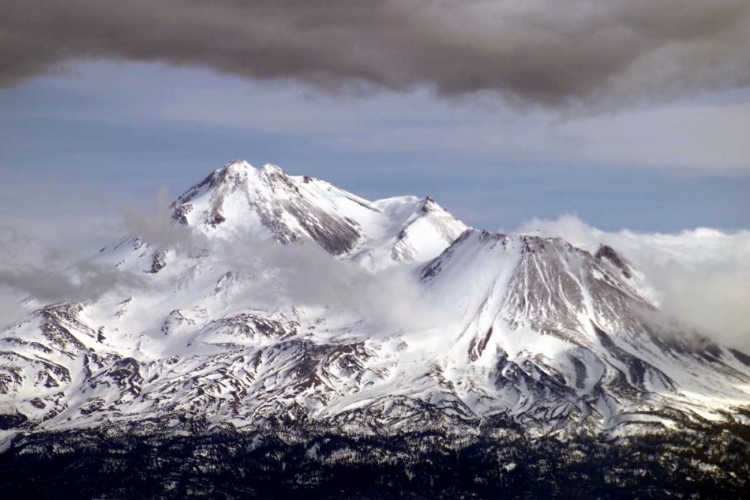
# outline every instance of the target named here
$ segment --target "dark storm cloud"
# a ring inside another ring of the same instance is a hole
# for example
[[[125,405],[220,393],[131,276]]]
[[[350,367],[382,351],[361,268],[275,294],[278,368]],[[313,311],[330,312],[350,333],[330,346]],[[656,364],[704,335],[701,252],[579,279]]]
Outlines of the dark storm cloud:
[[[131,0],[123,2],[95,0],[0,0],[0,85],[11,86],[28,78],[56,70],[71,60],[106,58],[208,67],[221,72],[257,79],[290,78],[330,90],[373,86],[401,90],[427,84],[443,95],[458,95],[484,91],[499,92],[511,101],[554,106],[581,103],[616,104],[639,98],[661,99],[710,90],[750,85],[750,3],[746,0],[571,0],[484,1],[474,0],[254,0]]]

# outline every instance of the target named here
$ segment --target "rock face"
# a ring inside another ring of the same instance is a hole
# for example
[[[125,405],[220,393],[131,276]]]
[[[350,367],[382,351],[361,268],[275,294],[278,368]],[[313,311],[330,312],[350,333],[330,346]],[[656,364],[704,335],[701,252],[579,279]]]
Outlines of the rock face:
[[[547,438],[620,442],[685,431],[708,446],[746,446],[750,403],[750,359],[746,354],[719,346],[667,318],[641,292],[636,270],[613,249],[602,245],[593,255],[562,240],[480,231],[466,227],[430,198],[402,197],[370,202],[315,178],[289,176],[273,165],[258,169],[237,161],[216,171],[181,195],[171,207],[174,226],[185,232],[178,243],[157,247],[134,236],[93,256],[89,265],[118,270],[123,283],[88,301],[47,305],[0,333],[0,434],[6,453],[42,457],[43,440],[86,442],[98,439],[86,433],[104,431],[128,436],[157,434],[165,441],[193,435],[198,442],[219,428],[244,442],[257,432],[269,439],[281,432],[298,433],[308,455],[336,460],[321,440],[400,435],[406,451],[371,442],[384,463],[392,452],[403,458],[423,433],[499,440],[513,430],[520,440]],[[692,466],[696,472],[714,466],[697,457]],[[464,449],[467,443],[449,440],[454,450]],[[273,448],[291,453],[288,441]],[[493,465],[512,472],[511,462]],[[349,460],[369,461],[353,452]],[[715,473],[719,483],[730,477]]]

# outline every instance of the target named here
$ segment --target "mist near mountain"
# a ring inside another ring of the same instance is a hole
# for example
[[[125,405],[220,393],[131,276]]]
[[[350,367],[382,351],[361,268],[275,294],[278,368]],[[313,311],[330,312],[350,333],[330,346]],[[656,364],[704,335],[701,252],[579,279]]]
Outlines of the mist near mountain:
[[[690,229],[674,234],[634,232],[626,229],[618,232],[608,232],[592,227],[578,217],[569,215],[555,220],[532,219],[519,228],[519,232],[566,239],[575,245],[594,251],[602,244],[612,246],[648,277],[649,285],[653,288],[654,298],[660,308],[670,315],[703,332],[718,341],[748,351],[750,346],[750,230],[729,231],[707,228]]]
[[[750,230],[726,231],[708,228],[685,230],[679,233],[641,233],[628,230],[609,232],[594,228],[573,214],[554,220],[531,219],[512,232],[562,238],[594,253],[601,244],[613,247],[646,275],[654,299],[665,312],[718,341],[746,351],[750,350],[750,260]],[[278,306],[281,299],[322,304],[338,300],[362,310],[370,308],[380,316],[402,322],[419,322],[435,316],[426,312],[422,297],[412,278],[397,268],[377,275],[364,275],[347,263],[339,261],[317,248],[279,247],[260,238],[253,232],[239,233],[233,242],[214,241],[174,223],[169,214],[170,194],[163,189],[156,194],[153,208],[145,210],[133,207],[121,213],[121,224],[126,234],[138,235],[156,249],[170,248],[185,256],[207,247],[233,267],[249,274],[266,276],[243,293],[257,293],[266,304]],[[21,319],[29,310],[18,300],[19,292],[51,303],[67,300],[93,300],[112,287],[124,287],[135,290],[153,286],[137,273],[123,272],[81,261],[80,255],[57,250],[10,226],[3,229],[0,241],[0,325]],[[69,267],[77,271],[71,275],[60,272]]]

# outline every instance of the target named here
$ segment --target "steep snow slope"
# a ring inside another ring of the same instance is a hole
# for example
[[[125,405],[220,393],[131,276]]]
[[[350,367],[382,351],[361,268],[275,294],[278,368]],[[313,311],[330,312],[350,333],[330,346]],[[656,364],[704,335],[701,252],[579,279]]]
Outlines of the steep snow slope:
[[[176,200],[170,209],[176,233],[160,245],[133,236],[86,261],[87,276],[71,268],[69,279],[91,279],[90,270],[101,269],[118,277],[106,291],[83,301],[48,305],[0,333],[0,426],[9,432],[52,430],[164,419],[175,425],[192,418],[250,429],[273,417],[309,418],[337,428],[376,433],[394,429],[457,428],[468,430],[511,419],[533,432],[622,433],[708,420],[743,420],[737,409],[750,406],[750,356],[718,346],[663,316],[649,300],[647,279],[608,246],[592,254],[557,238],[496,234],[467,228],[429,198],[402,197],[369,202],[314,178],[288,176],[275,165],[256,169],[241,161],[217,170]]]

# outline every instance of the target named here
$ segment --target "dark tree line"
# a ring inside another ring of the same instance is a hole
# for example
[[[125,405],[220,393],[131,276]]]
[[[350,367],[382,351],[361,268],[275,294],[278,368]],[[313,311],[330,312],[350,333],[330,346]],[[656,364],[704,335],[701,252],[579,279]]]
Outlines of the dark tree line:
[[[747,428],[714,427],[710,432],[665,431],[608,443],[589,436],[564,440],[553,437],[531,439],[517,428],[505,432],[456,435],[438,431],[378,436],[351,435],[303,425],[293,428],[281,426],[248,433],[228,429],[209,431],[198,424],[192,433],[181,436],[155,430],[150,432],[75,431],[17,437],[11,449],[0,456],[0,498],[178,498],[336,499],[341,498],[391,499],[476,498],[480,499],[535,498],[662,498],[666,496],[733,499],[747,495],[750,472],[750,445],[733,431],[747,432]]]

